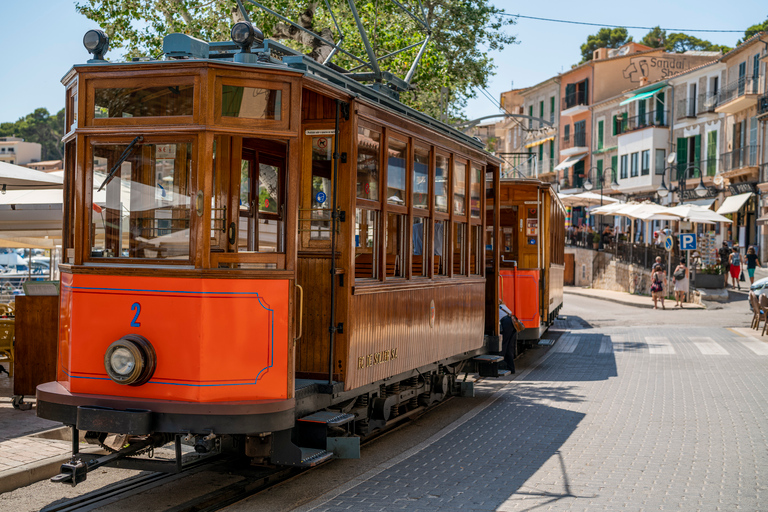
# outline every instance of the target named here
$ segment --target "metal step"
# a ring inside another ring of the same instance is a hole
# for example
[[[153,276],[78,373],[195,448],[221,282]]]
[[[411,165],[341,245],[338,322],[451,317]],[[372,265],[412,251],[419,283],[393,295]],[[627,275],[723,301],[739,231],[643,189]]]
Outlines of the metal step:
[[[301,453],[301,460],[300,464],[296,464],[297,466],[306,467],[313,467],[333,458],[334,454],[325,450],[319,449],[300,447]]]
[[[485,354],[487,355],[482,355],[474,357],[473,360],[483,363],[497,363],[503,361],[503,357],[499,355],[495,355]]]
[[[509,370],[505,370],[499,369],[498,372],[498,377],[503,377],[511,374],[511,371]]]
[[[296,421],[299,422],[322,424],[326,425],[329,427],[337,427],[348,423],[354,420],[355,416],[354,414],[342,413],[335,411],[319,411],[299,419]]]

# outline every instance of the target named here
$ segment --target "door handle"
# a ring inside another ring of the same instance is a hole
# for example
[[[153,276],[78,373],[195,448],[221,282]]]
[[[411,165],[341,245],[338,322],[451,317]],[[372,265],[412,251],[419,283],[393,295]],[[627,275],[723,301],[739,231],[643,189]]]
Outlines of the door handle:
[[[297,341],[302,337],[303,329],[303,289],[301,285],[296,284],[295,286],[299,291],[300,298],[299,301],[299,332],[298,336],[294,340],[294,347]]]

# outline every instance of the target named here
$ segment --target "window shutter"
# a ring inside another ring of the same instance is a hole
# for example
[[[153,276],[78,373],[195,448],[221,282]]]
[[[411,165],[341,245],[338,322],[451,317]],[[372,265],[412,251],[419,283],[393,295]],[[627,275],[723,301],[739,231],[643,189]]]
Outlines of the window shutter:
[[[716,171],[717,159],[717,130],[714,130],[707,133],[707,158],[706,171],[708,176],[714,176]]]
[[[691,161],[694,165],[698,166],[700,162],[701,158],[701,135],[696,135],[694,142],[694,155],[692,155]]]
[[[596,162],[597,172],[597,180],[602,184],[603,182],[603,160],[601,159]],[[602,189],[602,185],[601,186],[601,191]]]
[[[604,140],[604,120],[603,122],[602,120],[598,122],[598,133],[597,148],[598,150],[602,150],[604,145],[603,138]]]
[[[615,136],[617,135],[617,116],[615,115],[613,116],[612,117],[612,135]]]
[[[657,125],[664,125],[664,92],[659,92],[656,97],[655,104],[655,111],[656,109],[655,117]]]
[[[618,161],[618,157],[619,156],[615,155],[611,157],[611,162],[612,174],[611,179],[614,180],[617,172]]]
[[[589,102],[589,80],[588,78],[584,80],[584,87],[583,92],[584,90],[583,104],[588,106]]]
[[[677,152],[677,179],[679,179],[682,173],[686,166],[687,160],[687,139],[680,136],[677,140],[677,144],[676,148]]]

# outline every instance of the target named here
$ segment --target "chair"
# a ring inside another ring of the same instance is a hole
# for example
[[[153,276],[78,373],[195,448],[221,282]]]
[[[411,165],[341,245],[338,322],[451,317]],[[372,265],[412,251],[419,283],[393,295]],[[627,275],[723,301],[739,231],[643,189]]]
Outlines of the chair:
[[[15,308],[14,304],[11,303],[5,304],[0,303],[0,317],[5,317],[14,316],[15,312]]]
[[[9,363],[9,368],[8,373],[11,378],[13,377],[14,351],[15,321],[12,319],[0,319],[0,361]]]
[[[753,313],[753,317],[751,323],[751,328],[756,330],[759,323],[760,312],[759,303],[757,297],[754,292],[750,291],[748,296],[749,304],[750,302],[750,307]]]
[[[759,304],[758,309],[760,317],[758,320],[758,329],[759,327],[759,320],[761,319],[765,321],[762,333],[764,337],[768,323],[768,296],[762,293],[757,301]]]

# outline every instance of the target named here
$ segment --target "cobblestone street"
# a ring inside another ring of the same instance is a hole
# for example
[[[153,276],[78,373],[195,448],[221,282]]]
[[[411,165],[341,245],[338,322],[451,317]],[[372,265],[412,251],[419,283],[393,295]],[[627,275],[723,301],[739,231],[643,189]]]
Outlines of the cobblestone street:
[[[698,326],[593,327],[576,316],[559,321],[559,328],[568,330],[542,360],[498,392],[490,403],[385,466],[362,475],[337,491],[305,506],[300,510],[448,510],[452,511],[597,510],[765,510],[768,420],[768,345],[750,330],[705,326],[704,316]]]

